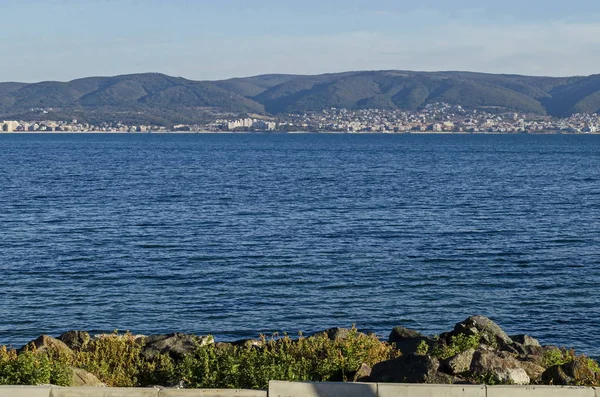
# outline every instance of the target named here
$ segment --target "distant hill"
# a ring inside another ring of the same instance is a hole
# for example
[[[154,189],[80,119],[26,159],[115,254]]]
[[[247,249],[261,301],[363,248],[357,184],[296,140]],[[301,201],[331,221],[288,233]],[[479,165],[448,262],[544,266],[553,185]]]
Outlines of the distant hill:
[[[93,122],[120,120],[126,122],[150,122],[158,124],[188,123],[199,122],[212,117],[254,113],[263,115],[315,111],[333,107],[353,109],[368,108],[417,110],[431,103],[440,102],[471,108],[560,116],[581,112],[600,112],[600,75],[560,78],[456,72],[368,71],[360,71],[310,76],[296,75],[266,75],[217,81],[196,81],[154,73],[78,79],[70,82],[12,83],[0,83],[0,119],[14,118],[29,119],[39,118],[39,109],[51,108],[54,118],[77,118]]]

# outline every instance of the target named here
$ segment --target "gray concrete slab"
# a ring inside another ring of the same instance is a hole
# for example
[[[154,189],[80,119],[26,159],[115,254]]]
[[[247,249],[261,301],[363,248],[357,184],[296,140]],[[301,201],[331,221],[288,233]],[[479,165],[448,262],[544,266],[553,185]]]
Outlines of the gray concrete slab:
[[[377,397],[377,384],[355,383],[318,383],[304,382],[294,383],[290,382],[270,381],[268,395],[270,397]]]
[[[487,386],[487,396],[490,397],[596,397],[594,389],[585,387],[537,386],[532,385],[530,386]]]
[[[65,388],[53,387],[50,393],[50,397],[159,397],[159,390],[152,388],[120,388],[102,387],[98,388],[92,387],[71,387]]]
[[[51,386],[41,386],[37,387],[33,386],[0,386],[0,397],[50,397]]]
[[[222,389],[162,389],[159,393],[159,397],[267,397],[267,391],[263,390],[244,390]]]
[[[440,385],[418,384],[400,384],[378,383],[378,396],[381,397],[486,397],[486,387],[483,385]]]

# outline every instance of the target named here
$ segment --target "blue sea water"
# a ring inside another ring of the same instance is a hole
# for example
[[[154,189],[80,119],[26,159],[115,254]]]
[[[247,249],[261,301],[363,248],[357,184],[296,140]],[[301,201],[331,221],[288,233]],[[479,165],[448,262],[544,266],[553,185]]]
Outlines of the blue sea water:
[[[526,333],[538,337],[542,343],[572,346],[589,355],[600,357],[600,136],[464,135],[327,135],[323,134],[159,135],[0,135],[0,344],[19,346],[42,333],[57,335],[72,328],[100,332],[117,329],[146,334],[174,332],[212,333],[221,341],[255,336],[264,331],[310,332],[334,326],[356,326],[386,336],[394,325],[403,325],[432,334],[451,329],[453,324],[475,313],[490,316],[511,334]]]

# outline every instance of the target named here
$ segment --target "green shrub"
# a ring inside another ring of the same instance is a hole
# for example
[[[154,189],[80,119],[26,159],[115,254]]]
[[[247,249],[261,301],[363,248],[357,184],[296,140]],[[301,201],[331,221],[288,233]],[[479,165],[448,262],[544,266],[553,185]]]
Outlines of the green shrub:
[[[429,351],[429,344],[424,340],[423,339],[417,347],[416,352],[419,355],[427,355]]]
[[[198,388],[267,388],[269,380],[306,381],[329,381],[333,380],[346,381],[356,372],[362,363],[370,365],[398,356],[391,346],[378,340],[375,336],[366,335],[352,329],[348,337],[343,339],[331,340],[325,335],[319,335],[308,338],[301,337],[297,340],[292,340],[287,335],[281,338],[275,335],[269,339],[263,336],[261,346],[231,347],[223,348],[212,345],[200,347],[193,357],[187,357],[178,367],[176,372],[189,387]]]
[[[459,335],[452,336],[449,344],[438,343],[434,345],[432,351],[432,355],[438,358],[442,359],[446,359],[469,349],[476,349],[479,345],[482,337],[478,334],[468,336],[464,334],[457,334]]]
[[[134,336],[128,332],[120,336],[116,331],[112,334],[99,337],[89,342],[84,351],[76,352],[73,365],[92,373],[109,386],[118,387],[126,387],[145,386],[151,384],[159,384],[171,378],[174,365],[171,359],[166,356],[160,356],[151,361],[147,361],[141,356],[142,344],[137,342]]]
[[[7,385],[29,385],[52,384],[62,386],[68,386],[71,382],[72,372],[67,361],[62,358],[56,358],[46,353],[38,353],[34,350],[25,351],[18,355],[15,350],[9,350],[4,346],[0,346],[0,384]]]
[[[542,362],[543,367],[547,368],[558,365],[562,365],[573,361],[576,357],[574,350],[568,350],[563,348],[561,349],[550,349],[545,351],[543,355]]]
[[[584,357],[586,361],[587,365],[587,366],[592,372],[600,374],[600,366],[598,362],[593,359],[588,357]]]
[[[375,336],[362,334],[353,328],[346,338],[331,340],[324,334],[306,338],[301,335],[294,341],[286,335],[280,337],[276,334],[269,338],[262,336],[260,347],[252,346],[212,345],[198,346],[194,354],[177,363],[167,355],[160,355],[151,360],[145,360],[141,353],[144,344],[129,333],[122,335],[115,333],[97,338],[89,342],[84,350],[67,355],[60,352],[41,353],[30,351],[17,355],[15,351],[0,350],[0,384],[36,384],[49,383],[67,386],[71,381],[70,366],[81,368],[95,375],[108,386],[119,387],[151,386],[155,385],[172,386],[184,381],[189,388],[267,388],[269,380],[310,381],[345,381],[351,378],[363,362],[370,365],[396,357],[400,354],[387,343],[379,341]]]

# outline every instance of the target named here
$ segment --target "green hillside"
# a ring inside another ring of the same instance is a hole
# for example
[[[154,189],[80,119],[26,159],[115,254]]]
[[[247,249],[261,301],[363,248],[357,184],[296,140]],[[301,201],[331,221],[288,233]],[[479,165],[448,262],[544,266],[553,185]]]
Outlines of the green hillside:
[[[0,83],[0,119],[12,118],[39,119],[39,109],[52,108],[54,117],[75,118],[91,121],[151,122],[164,125],[199,122],[216,117],[228,117],[246,114],[280,114],[322,110],[333,107],[353,109],[367,108],[417,110],[431,103],[442,102],[473,109],[480,108],[501,112],[507,111],[564,116],[580,112],[594,113],[600,111],[600,75],[561,78],[490,74],[465,72],[363,71],[310,76],[273,74],[217,81],[196,81],[154,73],[78,79],[70,82],[12,83]]]

